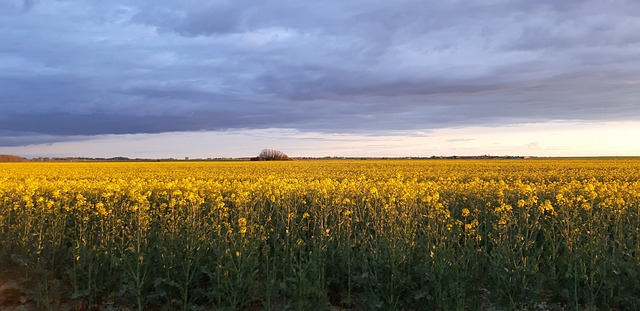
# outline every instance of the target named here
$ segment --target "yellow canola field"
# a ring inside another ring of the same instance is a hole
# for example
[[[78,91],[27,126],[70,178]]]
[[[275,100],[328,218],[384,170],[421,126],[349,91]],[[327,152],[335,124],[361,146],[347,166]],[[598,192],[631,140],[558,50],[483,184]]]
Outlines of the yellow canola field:
[[[70,299],[94,309],[107,309],[114,306],[142,309],[314,309],[320,306],[362,310],[389,309],[432,310],[500,308],[513,309],[550,304],[571,309],[640,309],[640,159],[442,160],[316,160],[277,162],[177,162],[15,163],[0,164],[0,259],[17,267],[29,278],[45,281],[30,284],[31,298],[44,308],[53,308]]]

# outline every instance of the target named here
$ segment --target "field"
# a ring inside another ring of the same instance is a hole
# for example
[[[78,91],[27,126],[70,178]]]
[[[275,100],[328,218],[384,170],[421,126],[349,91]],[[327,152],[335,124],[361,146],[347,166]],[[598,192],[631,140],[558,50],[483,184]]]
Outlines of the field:
[[[533,159],[527,160],[327,160],[278,162],[0,163],[0,261],[30,282],[20,283],[21,298],[41,309],[58,309],[71,305],[78,309],[115,310],[287,310],[379,310],[428,310],[597,309],[640,310],[640,159]]]

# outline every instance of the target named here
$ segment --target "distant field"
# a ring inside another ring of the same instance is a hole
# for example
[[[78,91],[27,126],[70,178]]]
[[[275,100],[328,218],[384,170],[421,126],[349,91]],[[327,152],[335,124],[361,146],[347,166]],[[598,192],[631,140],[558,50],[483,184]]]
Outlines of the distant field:
[[[194,310],[225,309],[280,310],[344,309],[365,310],[546,309],[640,309],[640,159],[603,159],[457,160],[325,160],[278,162],[210,162],[0,163],[0,266],[11,266],[30,282],[22,283],[20,290],[34,306],[53,309],[71,305],[86,309]],[[24,304],[24,299],[6,302],[4,306]]]

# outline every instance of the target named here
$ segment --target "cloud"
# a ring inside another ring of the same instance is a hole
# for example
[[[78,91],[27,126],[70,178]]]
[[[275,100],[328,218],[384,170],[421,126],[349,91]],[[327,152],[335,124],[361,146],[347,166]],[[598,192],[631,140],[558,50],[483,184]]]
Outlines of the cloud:
[[[447,139],[446,141],[451,143],[455,143],[466,142],[474,141],[476,139],[464,138],[450,138],[452,139]]]
[[[543,148],[540,142],[536,141],[526,144],[529,149],[531,149],[537,150]]]
[[[30,11],[38,4],[39,0],[5,0],[0,3],[0,15],[8,15],[28,13]]]
[[[0,67],[0,133],[35,133],[52,141],[70,136],[234,129],[290,128],[327,133],[434,129],[461,126],[514,124],[555,120],[638,120],[640,113],[636,100],[640,95],[640,4],[630,0],[600,1],[419,1],[327,1],[308,3],[289,0],[239,1],[138,1],[124,0],[105,2],[12,0],[0,2]],[[17,134],[0,139],[0,144],[16,144]]]
[[[332,134],[279,128],[188,132],[173,132],[157,134],[129,134],[84,136],[64,141],[16,147],[0,147],[0,153],[21,155],[28,158],[44,156],[55,157],[80,156],[87,157],[109,157],[124,156],[132,158],[182,158],[239,157],[256,156],[264,147],[280,150],[291,156],[313,156],[317,157],[332,156],[388,156],[392,157],[446,155],[483,155],[582,156],[630,156],[640,153],[640,144],[634,143],[640,132],[640,121],[630,122],[600,122],[596,123],[558,122],[532,123],[505,126],[445,128],[428,131],[390,131],[358,133],[336,133]],[[464,136],[467,141],[463,143],[455,141]]]

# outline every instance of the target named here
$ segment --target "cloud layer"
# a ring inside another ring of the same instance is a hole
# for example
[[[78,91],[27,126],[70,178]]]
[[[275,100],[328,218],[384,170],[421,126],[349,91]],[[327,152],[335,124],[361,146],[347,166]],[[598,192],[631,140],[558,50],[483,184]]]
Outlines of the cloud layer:
[[[7,0],[0,2],[0,124],[0,147],[66,140],[73,136],[271,128],[283,128],[330,133],[353,133],[371,131],[432,129],[462,126],[513,124],[554,120],[584,120],[599,121],[638,120],[640,116],[640,20],[640,3],[631,0],[593,1],[528,1],[524,0],[446,1],[336,1],[303,2],[290,0],[181,1],[159,0],[153,1]]]

